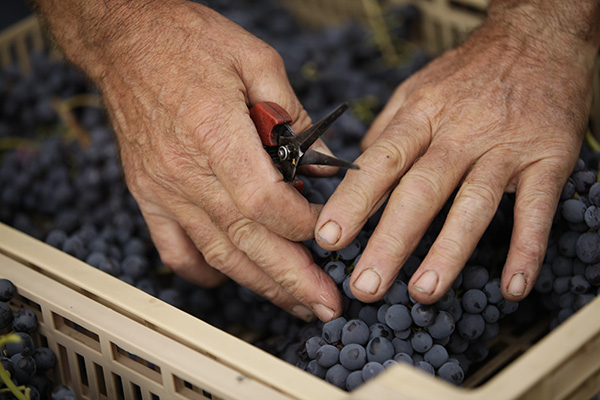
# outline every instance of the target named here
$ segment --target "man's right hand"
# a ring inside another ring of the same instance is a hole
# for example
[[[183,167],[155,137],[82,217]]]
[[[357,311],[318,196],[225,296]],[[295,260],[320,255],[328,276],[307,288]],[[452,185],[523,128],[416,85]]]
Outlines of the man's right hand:
[[[310,121],[289,84],[281,58],[272,48],[220,15],[201,5],[178,0],[128,2],[85,4],[76,1],[37,0],[58,40],[71,60],[84,69],[101,89],[119,141],[126,179],[130,190],[138,202],[163,262],[177,273],[205,287],[221,283],[224,274],[299,317],[309,321],[315,314],[325,322],[341,314],[341,297],[333,281],[314,262],[309,252],[298,242],[311,238],[319,209],[308,202],[290,185],[285,182],[264,150],[247,108],[260,101],[275,101],[291,114],[296,132],[308,127]],[[324,174],[333,172],[328,168],[311,167],[313,172]],[[326,152],[321,141],[312,146]]]

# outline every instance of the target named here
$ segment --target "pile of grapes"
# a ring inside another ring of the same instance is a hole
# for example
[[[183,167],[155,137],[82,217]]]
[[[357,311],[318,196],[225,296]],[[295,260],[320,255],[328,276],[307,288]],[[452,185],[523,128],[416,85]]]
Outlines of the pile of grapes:
[[[527,324],[543,313],[553,316],[549,329],[559,324],[598,295],[600,283],[600,186],[597,182],[598,153],[584,146],[580,160],[564,190],[550,240],[544,267],[533,294],[521,305],[506,300],[500,295],[499,279],[508,246],[512,224],[513,197],[505,194],[495,217],[452,289],[439,301],[431,306],[417,303],[408,294],[406,284],[428,250],[442,227],[449,205],[441,211],[383,299],[375,304],[364,304],[354,298],[348,287],[350,275],[381,214],[375,214],[350,246],[337,252],[324,251],[313,241],[306,242],[316,260],[339,286],[345,305],[342,317],[328,323],[299,321],[248,290],[230,282],[216,289],[202,289],[183,280],[162,267],[137,204],[124,184],[113,133],[101,109],[92,104],[98,102],[98,93],[76,69],[37,53],[31,55],[32,73],[23,76],[15,65],[0,72],[0,220],[70,254],[213,325],[237,334],[248,330],[262,333],[262,338],[253,344],[343,389],[352,390],[395,363],[404,362],[460,386],[472,370],[489,357],[488,341],[498,336],[501,324],[510,319],[512,323]],[[251,3],[220,1],[210,5],[275,47],[281,53],[296,93],[314,120],[344,101],[350,101],[353,112],[344,114],[324,138],[336,156],[353,161],[359,154],[358,144],[371,119],[380,110],[397,85],[430,60],[426,53],[419,50],[401,52],[403,64],[391,67],[384,62],[368,31],[354,24],[312,32],[301,29],[288,13],[268,0]],[[325,179],[305,178],[304,194],[311,202],[324,204],[342,178],[343,170],[340,175]],[[398,45],[407,38],[407,26],[419,17],[413,7],[401,7],[388,15]]]
[[[38,329],[38,321],[35,312],[28,308],[19,308],[14,312],[9,304],[17,292],[12,282],[6,279],[0,279],[0,332],[14,332],[0,337],[0,342],[4,343],[0,349],[0,399],[4,400],[21,399],[26,398],[32,400],[51,398],[51,400],[76,400],[75,393],[71,388],[61,385],[53,386],[47,374],[56,366],[57,360],[56,356],[52,350],[43,346],[36,346],[32,337]]]

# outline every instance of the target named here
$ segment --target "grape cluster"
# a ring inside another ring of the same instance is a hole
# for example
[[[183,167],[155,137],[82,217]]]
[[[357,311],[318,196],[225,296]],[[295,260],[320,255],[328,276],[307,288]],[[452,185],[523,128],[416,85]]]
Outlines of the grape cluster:
[[[499,334],[499,321],[506,315],[514,313],[519,304],[508,301],[502,297],[498,275],[503,258],[491,263],[486,252],[492,245],[506,242],[506,218],[499,218],[494,222],[480,243],[479,249],[442,299],[430,306],[417,302],[409,296],[407,284],[443,223],[443,215],[436,219],[415,253],[405,263],[396,279],[381,301],[370,304],[359,302],[350,291],[349,281],[352,271],[379,217],[375,215],[347,248],[332,252],[322,249],[313,241],[307,243],[315,258],[338,286],[345,302],[343,316],[324,324],[318,322],[314,323],[317,334],[289,344],[284,359],[345,390],[352,390],[396,363],[406,363],[458,385],[463,382],[470,363],[482,361],[488,356],[487,341]],[[512,200],[506,195],[501,205],[501,210],[511,208]],[[308,189],[313,189],[314,181],[309,180]]]
[[[30,399],[46,399],[49,395],[52,400],[75,400],[75,395],[72,389],[62,385],[52,388],[52,384],[46,374],[56,366],[57,359],[52,350],[46,347],[36,345],[33,338],[38,326],[37,314],[29,308],[19,308],[14,311],[9,304],[15,295],[17,291],[13,283],[6,279],[0,279],[0,332],[13,331],[19,337],[20,341],[7,343],[0,350],[0,362],[3,369],[9,373],[10,377],[15,385],[23,387],[22,393],[28,393]],[[17,398],[10,392],[2,392],[0,396],[0,400],[9,400]],[[0,382],[0,386],[6,386],[5,382]]]
[[[551,328],[555,327],[570,317],[574,313],[593,300],[600,292],[600,183],[597,178],[598,158],[593,157],[580,158],[563,189],[552,231],[546,256],[534,289],[538,292],[543,303],[553,313]]]

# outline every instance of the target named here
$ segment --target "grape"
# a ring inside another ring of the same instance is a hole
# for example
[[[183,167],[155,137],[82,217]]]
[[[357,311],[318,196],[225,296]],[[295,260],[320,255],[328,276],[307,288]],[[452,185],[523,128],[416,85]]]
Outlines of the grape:
[[[576,242],[580,235],[580,233],[572,231],[568,231],[560,236],[558,243],[560,253],[564,256],[568,258],[573,258],[576,253]]]
[[[454,384],[459,385],[463,382],[464,378],[464,373],[460,365],[454,362],[447,362],[443,364],[443,365],[439,367],[437,373],[439,377],[449,382]]]
[[[426,327],[432,324],[436,318],[437,312],[436,308],[432,305],[428,305],[417,303],[411,308],[411,315],[414,323],[418,326],[422,327]]]
[[[434,302],[435,307],[439,310],[447,310],[452,304],[452,302],[454,298],[454,292],[452,288],[450,288],[442,297],[442,298],[435,303]]]
[[[36,330],[38,326],[38,322],[36,314],[30,309],[25,308],[16,311],[13,316],[13,320],[12,324],[13,328],[16,332],[20,332],[31,333]]]
[[[390,304],[399,304],[408,305],[409,303],[408,289],[407,285],[404,281],[400,279],[396,279],[386,293],[383,298],[386,303]]]
[[[56,356],[52,350],[46,347],[39,347],[34,351],[32,356],[35,362],[37,372],[38,371],[47,371],[55,367],[57,361]]]
[[[359,371],[354,371],[349,374],[346,381],[346,388],[349,392],[355,389],[364,383],[361,370],[357,370]]]
[[[396,331],[401,331],[406,329],[410,327],[412,323],[412,319],[411,314],[408,308],[401,304],[394,304],[388,308],[385,314],[385,321],[390,328]]]
[[[585,268],[585,276],[589,283],[595,286],[600,286],[600,263],[597,263],[589,265]]]
[[[353,343],[364,345],[366,345],[368,341],[370,334],[368,326],[364,322],[360,320],[355,319],[347,322],[343,327],[341,337],[341,342],[346,345]]]
[[[400,352],[396,354],[395,354],[393,359],[398,362],[401,363],[406,363],[412,365],[414,365],[412,357],[408,353]]]
[[[329,368],[338,363],[339,359],[339,350],[335,346],[328,344],[322,346],[317,350],[316,355],[316,360],[318,364],[325,368]]]
[[[571,293],[578,294],[585,294],[591,290],[591,285],[586,278],[582,275],[576,275],[571,277],[570,282],[570,289]]]
[[[500,310],[496,306],[492,304],[488,304],[481,314],[484,319],[486,323],[492,323],[497,322],[500,318]]]
[[[485,322],[483,318],[480,314],[474,314],[465,312],[457,323],[457,330],[461,337],[467,340],[472,341],[476,339],[482,335],[485,328]]]
[[[426,361],[419,361],[414,363],[415,367],[431,375],[435,375],[435,370],[433,366],[429,363]]]
[[[351,371],[359,370],[363,368],[367,361],[367,352],[364,347],[358,344],[353,343],[343,347],[340,352],[339,359],[341,365],[347,369]]]
[[[484,340],[489,340],[494,338],[498,336],[500,328],[500,326],[498,322],[494,322],[496,323],[487,323],[486,322],[484,331],[481,337]]]
[[[498,307],[501,312],[505,314],[510,314],[514,313],[517,309],[519,305],[519,303],[517,302],[513,302],[505,299],[498,303]]]
[[[327,370],[325,380],[341,389],[346,389],[346,383],[347,379],[350,374],[350,372],[340,364],[336,364]]]
[[[455,327],[455,323],[453,318],[448,312],[444,311],[439,311],[433,323],[427,327],[427,331],[433,339],[442,339],[450,336],[454,331]]]
[[[586,209],[584,216],[584,220],[588,227],[592,229],[597,230],[600,226],[600,209],[596,206],[592,205]]]
[[[382,364],[372,361],[374,362],[369,362],[363,367],[362,372],[362,377],[365,382],[373,378],[377,375],[384,371],[384,368]]]
[[[354,239],[348,246],[342,249],[336,251],[337,255],[340,257],[341,260],[352,260],[354,259],[360,254],[361,250],[361,245],[358,239]]]
[[[351,293],[350,280],[351,276],[349,276],[343,281],[342,286],[343,292],[346,297],[352,300],[356,300],[356,298],[352,292]]]
[[[394,355],[395,351],[394,347],[391,342],[387,339],[380,337],[375,337],[369,341],[366,348],[367,360],[370,362],[374,361],[383,364],[386,360],[391,359]]]
[[[568,276],[572,275],[573,267],[573,259],[568,258],[563,256],[558,256],[560,257],[555,258],[552,264],[552,269],[553,273],[557,276]]]
[[[596,206],[600,206],[600,184],[599,182],[595,182],[589,189],[588,196],[588,198],[592,204]]]
[[[541,293],[548,293],[552,290],[555,277],[550,267],[543,267],[541,270],[539,275],[534,285],[535,290]]]
[[[324,270],[332,279],[338,285],[342,284],[347,277],[346,272],[346,267],[344,263],[340,261],[330,261],[325,265]]]
[[[327,343],[332,344],[341,341],[342,330],[347,322],[347,320],[343,317],[338,317],[338,318],[328,322],[323,325],[322,334],[323,340],[324,338]]]
[[[11,357],[16,354],[20,353],[24,355],[30,355],[34,353],[35,347],[34,343],[30,335],[24,332],[19,332],[15,333],[21,338],[19,342],[8,343],[2,348],[3,352],[7,357]]]
[[[581,200],[577,199],[567,199],[562,205],[561,212],[563,217],[569,222],[575,223],[579,223],[584,221],[584,215],[587,207]]]
[[[320,365],[317,361],[313,359],[307,364],[306,371],[322,379],[325,379],[327,370],[328,369]]]
[[[396,337],[391,340],[395,353],[405,353],[409,355],[412,355],[414,350],[409,340],[403,339]]]
[[[376,337],[382,337],[386,339],[391,340],[394,338],[394,334],[392,330],[385,324],[381,323],[375,323],[369,326],[370,333],[369,340],[370,340]]]
[[[446,349],[442,346],[438,344],[434,344],[427,352],[425,352],[423,356],[425,361],[429,363],[436,369],[445,363],[448,359],[448,353]]]
[[[388,359],[381,365],[385,368],[383,369],[387,369],[394,365],[396,365],[399,363],[396,360],[392,359]]]
[[[67,386],[61,385],[60,385],[55,388],[54,389],[51,394],[51,400],[77,400],[76,397],[75,393],[72,389]]]
[[[370,327],[378,322],[377,316],[378,308],[374,306],[370,305],[366,305],[362,306],[358,314],[358,319],[362,320],[363,321]]]
[[[468,348],[469,342],[469,341],[463,338],[462,337],[458,332],[454,332],[450,337],[450,339],[447,345],[448,351],[449,349],[452,353],[456,353],[459,354],[464,352]]]
[[[576,245],[576,251],[577,257],[584,262],[589,263],[595,263],[600,261],[600,235],[596,232],[586,232],[581,235],[578,239]]]
[[[3,302],[7,302],[11,300],[14,296],[16,292],[16,288],[15,287],[11,281],[7,279],[0,279],[0,301]]]
[[[487,298],[486,294],[482,291],[478,289],[468,289],[463,295],[461,303],[465,312],[471,313],[475,314],[480,313],[484,310],[487,305]]]
[[[571,174],[576,186],[576,191],[582,194],[585,194],[597,180],[596,172],[588,170],[583,170]]]
[[[20,384],[24,384],[35,374],[36,370],[36,365],[34,359],[29,355],[25,355],[21,353],[18,353],[10,357],[14,367],[15,373],[14,377]]]
[[[411,339],[411,344],[414,350],[419,353],[424,353],[433,347],[433,340],[427,332],[423,331],[417,331]]]
[[[328,343],[320,336],[315,336],[305,341],[305,350],[307,354],[310,359],[315,359],[316,357],[317,350],[321,347]]]
[[[469,266],[463,269],[463,274],[462,287],[467,290],[472,289],[482,289],[489,280],[489,273],[485,267],[479,266]]]
[[[13,313],[12,310],[8,304],[4,302],[0,302],[0,330],[2,330],[11,325],[13,317]]]

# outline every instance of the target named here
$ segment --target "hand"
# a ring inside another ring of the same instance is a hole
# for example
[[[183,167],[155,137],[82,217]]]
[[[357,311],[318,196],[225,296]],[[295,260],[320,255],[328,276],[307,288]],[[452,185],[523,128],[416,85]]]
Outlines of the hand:
[[[352,291],[359,300],[370,302],[380,299],[394,280],[403,264],[416,247],[429,225],[456,188],[460,186],[441,232],[409,283],[410,293],[416,301],[434,303],[449,289],[469,258],[493,216],[504,192],[516,192],[515,216],[509,254],[503,271],[501,287],[505,298],[516,301],[525,297],[532,288],[544,257],[547,240],[561,190],[574,165],[587,124],[591,99],[591,74],[594,56],[593,46],[582,47],[577,40],[539,36],[519,31],[512,24],[498,23],[492,19],[459,48],[448,52],[398,87],[390,101],[371,127],[363,142],[364,152],[358,159],[359,171],[348,171],[345,178],[323,209],[317,223],[316,238],[321,247],[332,250],[342,248],[355,237],[368,218],[390,197],[386,208],[351,278]]]
[[[100,44],[85,56],[72,50],[73,55],[101,88],[118,137],[127,184],[139,204],[163,262],[177,273],[199,284],[210,286],[220,283],[226,275],[285,309],[304,319],[311,319],[315,314],[326,322],[341,313],[341,299],[335,284],[314,262],[307,249],[295,242],[311,239],[319,208],[308,203],[291,185],[285,183],[264,149],[248,111],[250,105],[267,100],[280,104],[293,118],[293,129],[300,131],[311,123],[289,84],[281,58],[274,50],[230,21],[204,6],[184,1],[164,1],[138,5],[116,28],[106,29]],[[312,166],[312,172],[331,173],[331,169]],[[322,141],[313,146],[324,152]]]

